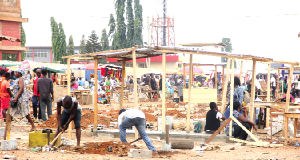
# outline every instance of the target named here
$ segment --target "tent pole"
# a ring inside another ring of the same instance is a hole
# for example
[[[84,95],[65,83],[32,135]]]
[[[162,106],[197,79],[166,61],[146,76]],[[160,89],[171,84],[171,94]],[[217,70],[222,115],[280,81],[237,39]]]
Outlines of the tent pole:
[[[270,72],[271,68],[271,63],[268,63],[268,67],[267,82],[267,102],[270,102],[271,101],[270,94],[270,82],[271,76]],[[266,123],[266,128],[269,128],[269,124],[270,112],[270,108],[267,108],[266,111],[266,121],[265,119]]]
[[[122,77],[121,81],[121,85],[120,100],[120,105],[119,109],[121,110],[123,106],[124,94],[124,85],[125,81],[124,83],[125,75],[125,66],[126,62],[124,57],[122,60],[122,75],[121,79]]]
[[[234,117],[233,116],[233,102],[234,86],[234,58],[231,58],[231,79],[230,83],[231,81],[230,90],[230,118]],[[232,121],[230,121],[229,135],[231,138],[232,134]]]
[[[136,49],[135,47],[131,48],[133,49],[132,53],[133,65],[133,69],[134,77],[133,75],[134,90],[134,108],[138,109],[139,108],[137,102],[138,101],[137,96],[137,77],[136,62]],[[135,139],[139,138],[138,137],[138,132],[136,128],[135,129]]]
[[[94,91],[94,122],[93,131],[96,132],[97,130],[97,124],[98,126],[97,122],[98,106],[97,107],[98,103],[97,105],[98,97],[98,87],[97,89],[98,85],[97,83],[98,81],[98,60],[96,57],[94,60],[95,66],[94,70],[95,72],[95,76]]]
[[[166,90],[165,92],[166,88],[165,90],[166,86],[165,88],[166,81],[165,83],[166,79],[166,54],[164,51],[162,58],[162,65],[163,69],[162,80],[162,131],[164,134],[166,130],[165,119],[165,105],[166,101],[165,96]]]
[[[190,133],[190,115],[191,99],[191,88],[192,84],[193,80],[192,82],[193,72],[193,68],[192,59],[193,55],[191,54],[190,55],[189,73],[189,77],[188,92],[188,102],[187,117],[187,131],[185,132]]]

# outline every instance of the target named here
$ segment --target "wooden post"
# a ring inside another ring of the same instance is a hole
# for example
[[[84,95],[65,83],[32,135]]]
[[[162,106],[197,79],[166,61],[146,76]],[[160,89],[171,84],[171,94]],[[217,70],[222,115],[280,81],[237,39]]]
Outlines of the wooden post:
[[[166,126],[165,124],[166,132],[166,144],[169,144],[169,124],[167,124]]]
[[[95,77],[94,92],[94,120],[93,131],[96,132],[97,130],[97,121],[98,105],[97,107],[98,103],[97,105],[98,97],[98,87],[97,89],[98,85],[97,83],[98,79],[98,59],[95,58],[94,60],[95,66],[94,70],[95,72]]]
[[[224,82],[223,80],[223,84],[222,97],[222,102],[221,113],[224,113],[225,112],[226,100],[228,86],[229,76],[230,63],[230,59],[228,57],[227,62],[226,73],[226,77]],[[223,68],[224,70],[224,67]],[[223,74],[224,76],[224,73]]]
[[[134,91],[134,108],[138,109],[138,106],[137,101],[138,103],[137,94],[137,78],[136,63],[136,48],[133,48],[132,54],[133,62],[133,71],[134,75],[133,75]],[[138,137],[138,132],[136,128],[135,129],[135,139],[139,138]]]
[[[122,77],[121,81],[121,85],[120,98],[120,105],[119,109],[121,110],[123,106],[124,94],[124,85],[125,81],[124,83],[125,79],[125,69],[126,65],[125,67],[126,62],[124,58],[122,60],[122,75],[121,79]]]
[[[240,78],[241,86],[243,81],[242,79],[243,79],[242,75],[243,65],[243,61],[241,61],[240,72]],[[245,83],[245,82],[244,81],[244,83]]]
[[[280,70],[278,70],[277,84],[276,89],[276,99],[279,99],[279,80],[280,74]]]
[[[192,84],[193,80],[192,82],[193,77],[192,79],[193,73],[193,68],[192,59],[193,55],[191,54],[190,53],[190,57],[189,72],[189,78],[188,93],[188,102],[187,117],[187,131],[185,132],[189,133],[190,131],[190,114],[191,98],[191,88]]]
[[[222,69],[222,93],[223,95],[224,85],[224,78],[225,72],[224,74],[225,70],[225,66],[223,64]],[[220,109],[222,110],[222,108]],[[222,112],[222,113],[223,113],[224,112]]]
[[[267,78],[268,76],[267,81],[267,102],[270,102],[271,101],[270,94],[270,81],[271,77],[270,73],[271,67],[271,63],[268,63],[268,73]],[[269,128],[269,124],[270,112],[270,108],[267,108],[266,111],[266,128]]]
[[[234,117],[233,116],[233,102],[234,86],[234,58],[231,58],[231,79],[230,83],[231,81],[230,90],[230,118]],[[232,121],[230,121],[229,136],[232,136]]]
[[[255,111],[254,113],[254,108],[255,94],[255,90],[256,86],[255,88],[256,84],[255,86],[256,74],[256,60],[253,60],[253,64],[252,75],[251,92],[251,97],[250,95],[251,101],[250,116],[250,120],[253,122],[255,116],[254,115]],[[252,129],[251,131],[253,131]]]
[[[210,138],[209,138],[204,142],[207,144],[216,136],[220,133],[223,128],[227,126],[226,125],[232,121],[232,118],[228,118],[218,129],[218,130],[215,131],[214,134],[211,135]]]
[[[183,64],[183,89],[185,89],[185,79],[186,75],[185,70],[185,64]]]
[[[217,89],[217,80],[218,82],[217,75],[217,65],[215,65],[215,83],[214,81],[215,85],[215,89]]]
[[[289,72],[289,77],[287,82],[288,84],[286,96],[286,105],[285,112],[289,112],[290,95],[292,83],[294,69],[294,65],[292,64],[291,64]]]
[[[166,74],[166,53],[163,53],[162,60],[163,73],[162,78],[162,132],[165,132],[166,130],[165,125],[166,127],[165,122],[165,106],[166,100],[165,96],[166,90],[165,92],[166,88],[165,90],[166,86],[165,88],[166,81],[165,83],[166,79],[166,76],[165,78]]]
[[[71,77],[70,62],[70,58],[67,58],[67,93],[70,97],[71,95],[71,87],[70,85],[71,79],[70,75]],[[72,140],[72,123],[70,123],[69,126],[68,130],[69,134],[69,140]]]
[[[7,110],[6,123],[5,131],[4,136],[4,140],[10,140],[10,134],[11,122],[10,109],[11,105],[9,102],[9,106]]]

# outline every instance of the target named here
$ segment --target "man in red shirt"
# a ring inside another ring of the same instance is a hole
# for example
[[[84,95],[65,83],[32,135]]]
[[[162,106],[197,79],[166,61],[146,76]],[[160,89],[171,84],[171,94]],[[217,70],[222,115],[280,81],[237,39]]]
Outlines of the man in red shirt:
[[[1,69],[0,74],[0,88],[1,88],[1,85],[2,83],[5,79],[5,75],[6,71],[3,69]],[[2,106],[1,103],[2,103],[1,94],[2,94],[1,89],[0,89],[0,118],[3,118],[2,110],[4,109],[1,107]]]
[[[39,78],[42,78],[41,69],[37,69],[36,72],[36,74],[37,76],[33,78],[33,84],[34,82],[33,89],[34,93],[32,97],[33,110],[34,114],[34,118],[36,119],[38,118],[41,122],[42,120],[42,116],[40,107],[38,105],[38,101],[37,97],[41,95],[37,95],[37,83]],[[37,116],[37,107],[39,107],[39,113],[37,118]]]

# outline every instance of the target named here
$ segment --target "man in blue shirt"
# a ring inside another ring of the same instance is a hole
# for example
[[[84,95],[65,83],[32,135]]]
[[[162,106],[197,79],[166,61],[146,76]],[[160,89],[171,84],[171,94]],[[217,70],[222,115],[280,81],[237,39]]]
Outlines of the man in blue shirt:
[[[82,78],[79,78],[79,82],[78,82],[80,86],[84,86],[84,81],[82,81]]]

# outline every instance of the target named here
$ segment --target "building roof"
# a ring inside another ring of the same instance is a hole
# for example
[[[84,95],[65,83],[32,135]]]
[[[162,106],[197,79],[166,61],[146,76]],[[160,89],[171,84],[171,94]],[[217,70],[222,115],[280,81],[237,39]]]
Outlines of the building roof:
[[[203,47],[209,46],[220,47],[226,47],[227,45],[225,43],[221,42],[217,43],[194,43],[180,44],[180,45],[184,46],[188,46]]]

